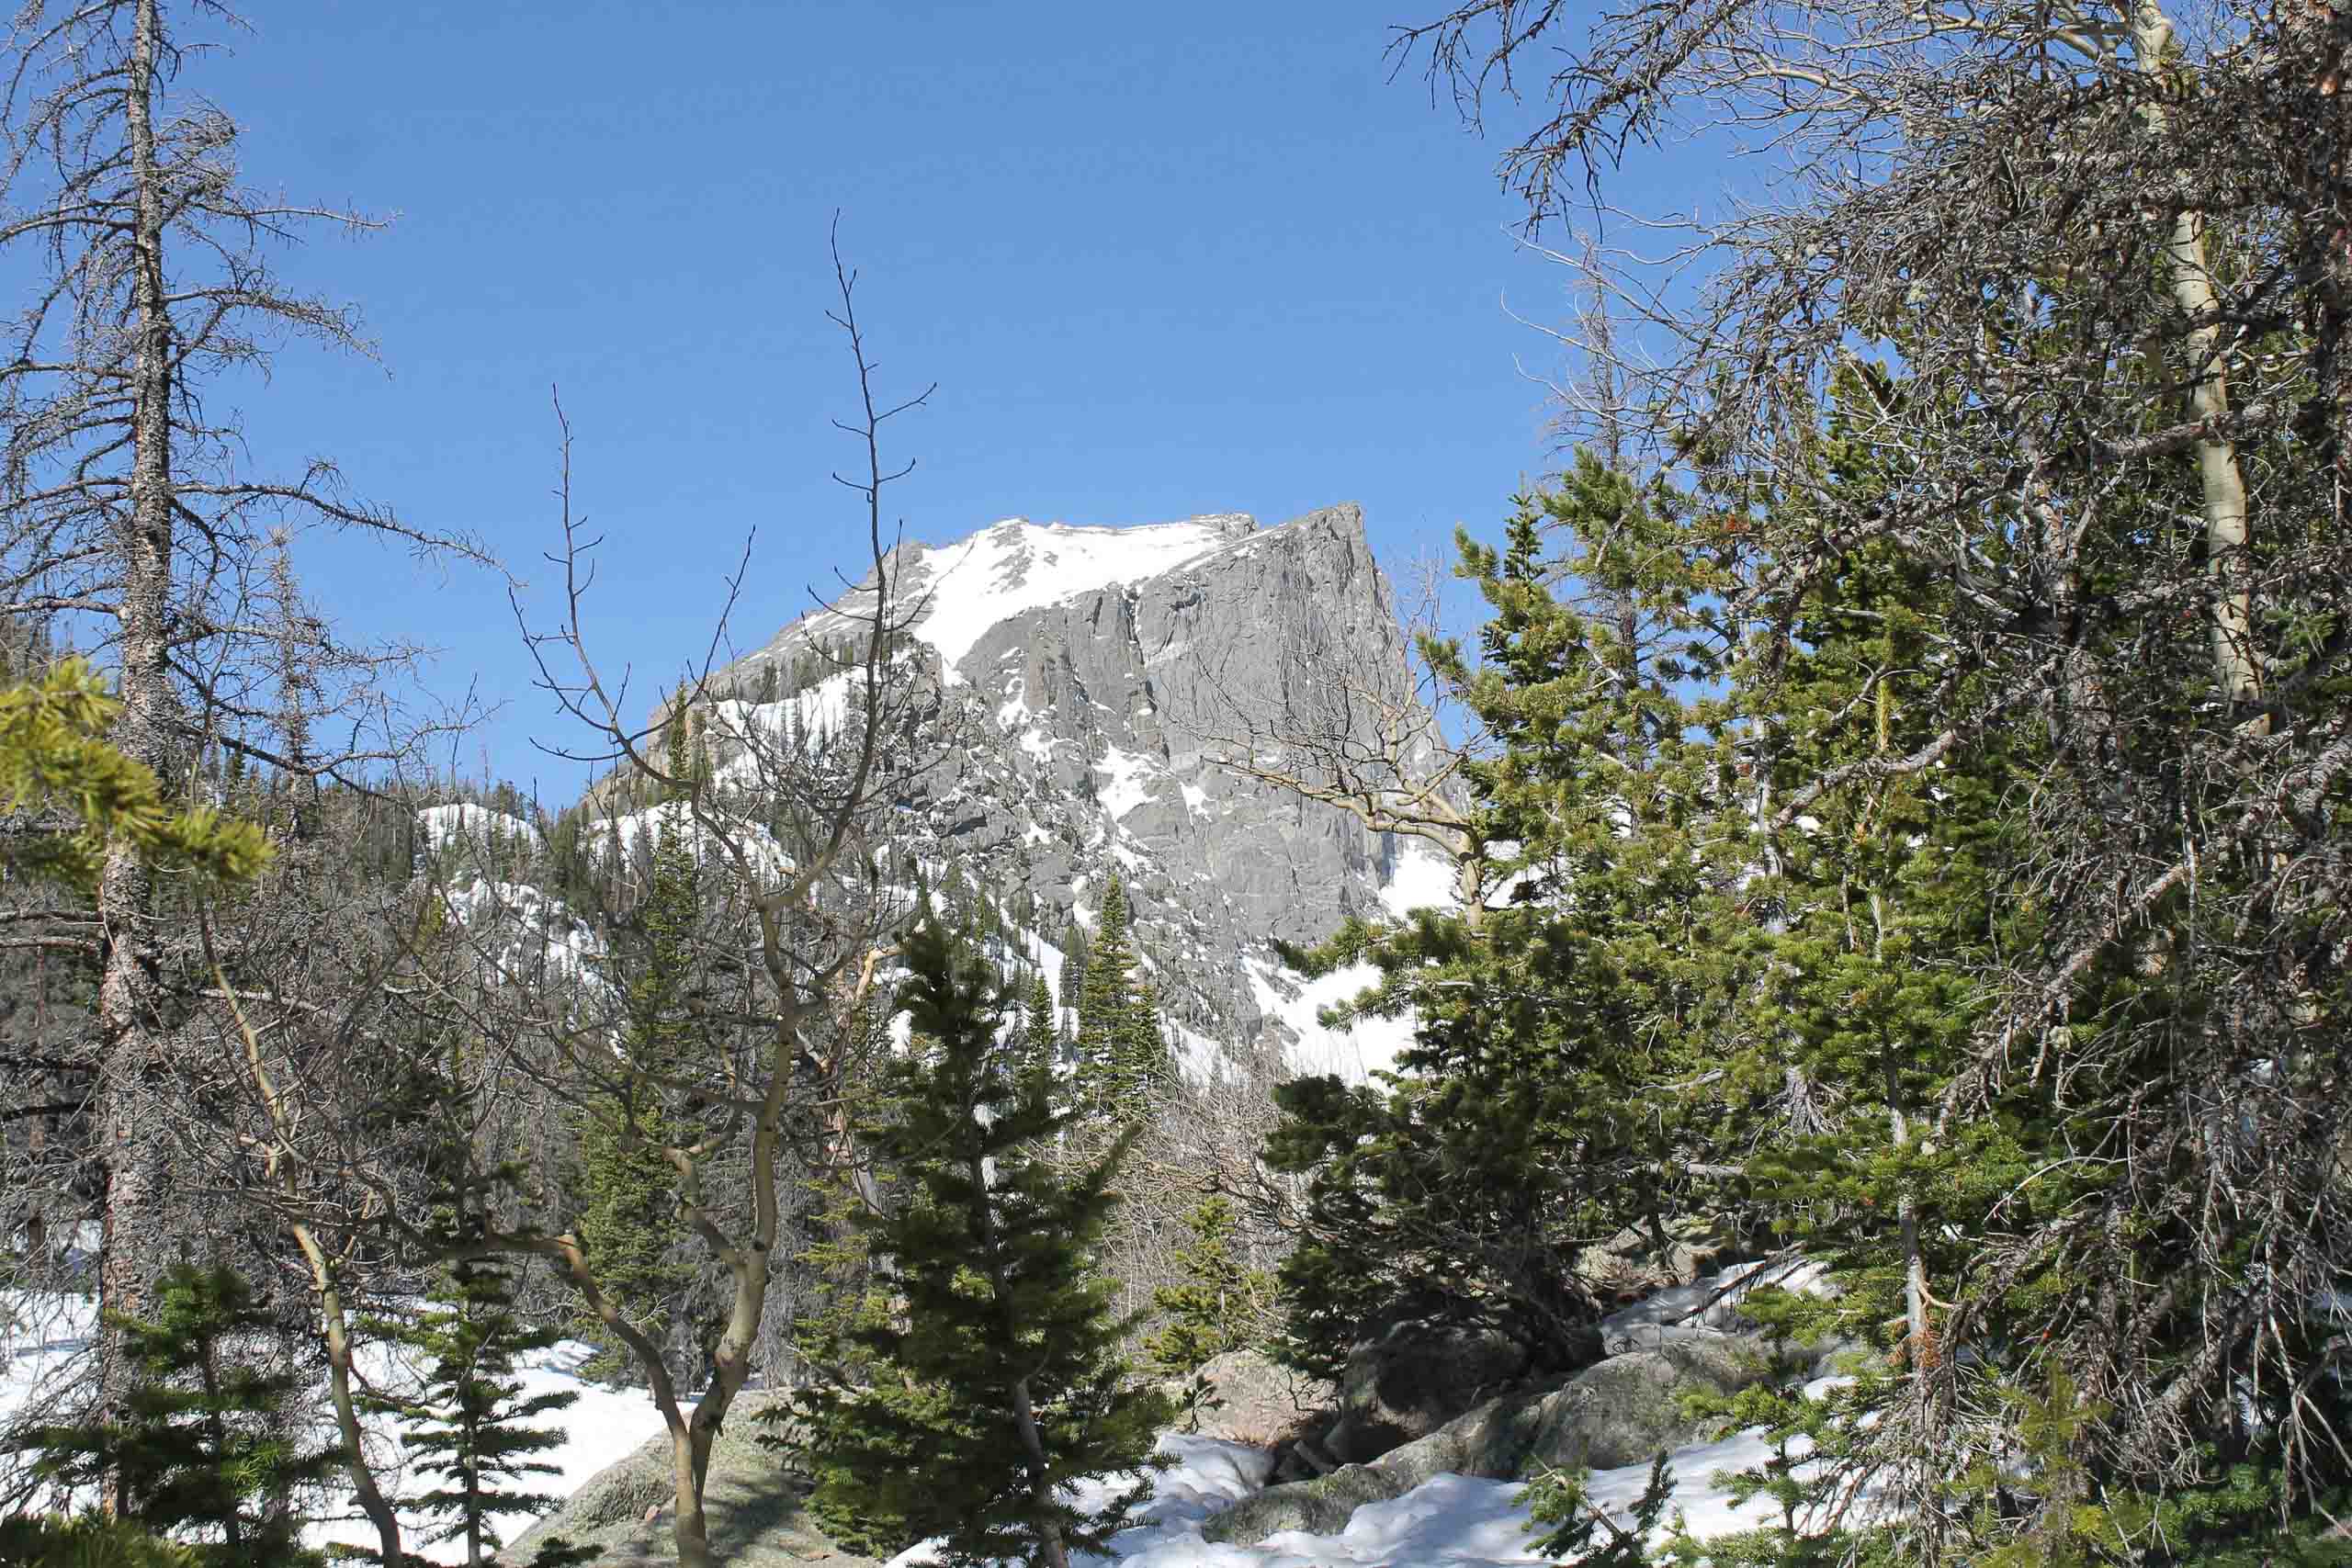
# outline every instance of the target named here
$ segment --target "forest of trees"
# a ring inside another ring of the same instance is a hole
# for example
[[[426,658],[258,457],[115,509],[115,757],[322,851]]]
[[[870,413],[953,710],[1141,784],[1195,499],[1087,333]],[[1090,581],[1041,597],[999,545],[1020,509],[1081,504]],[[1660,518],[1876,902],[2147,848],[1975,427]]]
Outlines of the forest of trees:
[[[302,597],[294,564],[303,529],[353,529],[487,570],[489,551],[353,496],[330,465],[259,474],[220,389],[289,333],[363,348],[348,309],[280,286],[271,258],[323,214],[258,194],[237,169],[237,126],[180,82],[192,2],[22,6],[0,110],[0,247],[17,262],[0,369],[0,1280],[9,1302],[87,1292],[104,1311],[90,1374],[0,1442],[0,1554],[116,1547],[154,1562],[301,1562],[300,1514],[331,1490],[356,1500],[388,1565],[412,1560],[360,1424],[386,1408],[424,1418],[438,1535],[486,1562],[493,1499],[528,1495],[556,1404],[520,1394],[514,1359],[573,1334],[658,1407],[671,1443],[677,1561],[714,1562],[703,1501],[714,1440],[749,1388],[804,1391],[775,1431],[844,1542],[1065,1564],[1119,1522],[1076,1516],[1057,1486],[1146,1466],[1175,1381],[1242,1347],[1326,1375],[1395,1306],[1503,1329],[1572,1368],[1608,1306],[1581,1261],[1596,1242],[1701,1222],[1743,1257],[1817,1261],[1827,1291],[1758,1292],[1746,1310],[1792,1339],[1848,1347],[1851,1378],[1822,1398],[1759,1386],[1717,1414],[1812,1446],[1809,1469],[1746,1478],[1782,1506],[1751,1536],[1666,1551],[1718,1563],[2211,1563],[2332,1551],[2352,1476],[2352,406],[2342,338],[2352,306],[2351,17],[2321,6],[1984,6],[1478,0],[1395,31],[1395,56],[1504,147],[1502,177],[1586,305],[1563,325],[1556,470],[1457,543],[1484,624],[1419,644],[1437,722],[1333,670],[1321,699],[1364,720],[1252,737],[1222,761],[1443,853],[1460,894],[1448,907],[1352,919],[1297,964],[1380,976],[1344,1012],[1413,1021],[1397,1074],[1289,1079],[1242,1050],[1212,1083],[1182,1073],[1119,880],[1089,921],[1046,929],[1035,888],[978,886],[894,842],[894,805],[949,741],[939,687],[897,675],[920,595],[893,579],[886,436],[927,398],[887,393],[836,251],[871,608],[742,692],[692,669],[647,722],[588,634],[593,554],[557,447],[556,615],[518,634],[595,785],[560,804],[422,766],[439,727],[387,727],[413,650],[354,644]],[[1710,223],[1623,206],[1661,143],[1729,127],[1778,160],[1770,193]],[[844,720],[820,736],[728,717],[831,678],[847,685]],[[431,1370],[412,1398],[365,1385],[357,1348],[397,1341]],[[1673,277],[1610,248],[1609,233],[1679,225]],[[100,1519],[46,1516],[62,1493],[100,1505]]]

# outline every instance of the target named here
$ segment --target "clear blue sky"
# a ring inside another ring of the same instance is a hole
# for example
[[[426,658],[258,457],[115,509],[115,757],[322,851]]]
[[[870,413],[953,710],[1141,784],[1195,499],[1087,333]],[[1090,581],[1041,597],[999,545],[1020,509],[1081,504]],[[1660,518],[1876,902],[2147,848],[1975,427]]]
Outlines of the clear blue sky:
[[[334,456],[358,491],[423,526],[479,532],[553,610],[540,554],[554,539],[552,383],[575,427],[574,499],[607,540],[594,615],[604,658],[657,682],[699,648],[746,530],[758,536],[735,642],[756,647],[858,555],[856,501],[826,477],[855,454],[827,424],[853,398],[846,349],[831,325],[827,223],[837,208],[886,391],[940,384],[930,409],[899,423],[893,451],[922,465],[893,497],[912,537],[945,541],[1005,515],[1114,524],[1242,509],[1271,524],[1335,500],[1360,500],[1385,565],[1444,549],[1457,521],[1492,534],[1515,487],[1552,466],[1542,389],[1520,371],[1554,367],[1549,343],[1506,315],[1561,315],[1565,276],[1516,248],[1494,157],[1411,73],[1390,80],[1386,28],[1430,7],[1329,0],[1167,6],[575,0],[254,0],[254,32],[186,77],[248,125],[247,172],[261,185],[392,217],[390,230],[361,241],[323,234],[284,259],[289,276],[356,302],[383,352],[380,367],[293,349],[243,404],[257,457]],[[528,740],[565,737],[529,680],[501,588],[481,575],[420,573],[395,553],[315,544],[298,560],[314,592],[358,632],[413,637],[442,649],[428,680],[446,694],[477,682],[505,712],[459,760],[563,795],[577,774],[534,755]]]

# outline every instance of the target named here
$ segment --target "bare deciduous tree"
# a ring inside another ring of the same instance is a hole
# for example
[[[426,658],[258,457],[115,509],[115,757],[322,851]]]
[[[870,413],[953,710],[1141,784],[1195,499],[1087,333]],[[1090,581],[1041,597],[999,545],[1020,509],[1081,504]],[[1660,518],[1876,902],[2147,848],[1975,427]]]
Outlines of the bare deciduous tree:
[[[910,469],[885,466],[880,438],[888,421],[923,404],[929,391],[891,405],[877,400],[873,362],[855,310],[855,277],[835,252],[839,310],[834,314],[854,360],[860,412],[841,425],[861,448],[861,469],[841,481],[861,499],[870,565],[866,587],[824,626],[848,649],[829,651],[811,629],[811,655],[834,658],[842,692],[831,722],[815,729],[765,725],[741,710],[714,682],[717,647],[649,725],[629,716],[626,682],[609,682],[594,661],[585,615],[594,543],[571,512],[567,428],[563,487],[563,605],[558,630],[525,632],[547,691],[594,739],[591,749],[564,754],[617,764],[665,789],[698,851],[721,864],[731,911],[712,957],[732,982],[705,1010],[743,1043],[677,1084],[711,1110],[696,1143],[665,1148],[684,1217],[733,1284],[707,1386],[689,1408],[658,1347],[599,1288],[595,1263],[571,1232],[514,1234],[502,1243],[554,1258],[586,1304],[645,1371],[673,1441],[677,1547],[683,1564],[711,1562],[702,1498],[712,1442],[752,1371],[783,1227],[777,1185],[785,1171],[788,1117],[839,1089],[846,1066],[835,1043],[876,982],[876,965],[908,909],[879,880],[874,856],[899,794],[937,754],[937,731],[920,728],[939,697],[909,666],[906,630],[921,606],[899,583],[896,532],[885,524],[884,491]],[[550,1010],[546,1021],[562,1069],[594,1081],[623,1076],[609,1019],[564,1019]],[[660,728],[689,717],[713,741],[718,777],[680,776],[662,754]],[[739,1145],[748,1156],[747,1212],[725,1213],[705,1185],[712,1161]]]

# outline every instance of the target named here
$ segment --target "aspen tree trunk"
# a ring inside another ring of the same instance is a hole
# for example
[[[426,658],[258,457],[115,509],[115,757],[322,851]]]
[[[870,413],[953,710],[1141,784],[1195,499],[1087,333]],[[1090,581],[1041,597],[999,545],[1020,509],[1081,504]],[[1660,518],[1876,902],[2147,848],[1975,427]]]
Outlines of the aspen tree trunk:
[[[133,453],[129,513],[118,525],[123,586],[119,615],[120,716],[112,740],[127,755],[168,777],[170,686],[166,619],[173,570],[174,517],[170,400],[174,384],[173,335],[162,255],[165,220],[153,118],[162,39],[157,0],[139,0],[123,87],[134,202],[131,237],[134,353],[131,374]],[[97,904],[105,942],[96,1013],[104,1057],[96,1109],[107,1173],[100,1295],[108,1311],[141,1315],[149,1306],[151,1273],[168,1254],[163,1220],[165,1173],[160,1167],[160,1142],[147,1123],[153,1077],[162,1064],[151,909],[153,880],[132,848],[111,848],[101,873]],[[126,1411],[131,1375],[119,1330],[101,1331],[99,1418],[119,1419]],[[127,1505],[118,1474],[102,1490],[107,1508],[119,1512]]]
[[[293,1232],[312,1271],[328,1351],[330,1395],[340,1438],[346,1450],[345,1468],[361,1509],[377,1531],[385,1564],[404,1563],[398,1517],[376,1481],[362,1447],[363,1435],[353,1393],[352,1345],[345,1306],[331,1263],[308,1226],[296,1225]],[[479,1509],[468,1513],[469,1562],[481,1563],[478,1538]]]
[[[2206,535],[2209,572],[2217,591],[2210,615],[2215,677],[2226,702],[2233,707],[2259,701],[2261,682],[2252,637],[2248,506],[2245,482],[2234,444],[2218,433],[2230,410],[2226,373],[2219,350],[2222,331],[2208,257],[2205,218],[2201,212],[2188,209],[2176,216],[2165,247],[2171,291],[2176,303],[2193,324],[2186,341],[2189,374],[2189,410],[2195,420],[2209,423],[2209,434],[2195,445]],[[2147,76],[2159,74],[2174,36],[2171,23],[2154,4],[2141,4],[2133,13],[2132,36],[2135,68]],[[2144,110],[2150,129],[2162,132],[2168,120],[2162,107]]]

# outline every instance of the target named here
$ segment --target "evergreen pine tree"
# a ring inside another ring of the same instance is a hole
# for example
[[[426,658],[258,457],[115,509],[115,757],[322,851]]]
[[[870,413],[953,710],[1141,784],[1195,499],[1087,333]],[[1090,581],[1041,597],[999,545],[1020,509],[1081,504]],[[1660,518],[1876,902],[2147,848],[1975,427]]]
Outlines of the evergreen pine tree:
[[[1306,1236],[1282,1267],[1289,1320],[1283,1353],[1307,1369],[1335,1374],[1368,1315],[1404,1294],[1463,1314],[1501,1318],[1544,1355],[1572,1356],[1599,1307],[1577,1264],[1587,1240],[1637,1227],[1665,1250],[1664,1221],[1707,1199],[1713,1131],[1752,1084],[1719,1072],[1724,1018],[1760,966],[1758,920],[1738,908],[1753,834],[1737,787],[1738,715],[1714,695],[1732,649],[1706,609],[1712,560],[1688,546],[1702,525],[1680,498],[1584,460],[1552,492],[1522,498],[1500,551],[1463,537],[1461,574],[1476,581],[1493,611],[1475,664],[1458,644],[1429,643],[1423,652],[1498,744],[1463,768],[1473,799],[1461,869],[1477,891],[1459,907],[1378,925],[1351,918],[1330,945],[1301,959],[1317,973],[1361,959],[1377,967],[1381,983],[1345,1015],[1414,1013],[1419,1027],[1400,1061],[1411,1075],[1353,1087],[1329,1077],[1294,1080],[1274,1091],[1284,1116],[1266,1151],[1276,1168],[1309,1175]],[[1578,601],[1555,595],[1564,575],[1587,585]]]
[[[1095,1517],[1080,1514],[1059,1494],[1072,1481],[1151,1467],[1154,1433],[1171,1412],[1164,1395],[1134,1384],[1117,1348],[1125,1325],[1111,1314],[1109,1285],[1091,1269],[1091,1255],[1117,1200],[1110,1188],[1127,1140],[1087,1169],[1062,1175],[1048,1156],[1060,1117],[1037,1076],[1018,1070],[1021,1047],[1000,1041],[1004,1004],[993,969],[931,921],[906,942],[910,978],[899,998],[912,1014],[913,1045],[889,1070],[894,1114],[869,1134],[900,1175],[905,1201],[870,1227],[871,1253],[891,1269],[901,1310],[856,1336],[880,1363],[872,1387],[819,1390],[809,1400],[820,1517],[860,1522],[902,1544],[936,1536],[956,1568],[1010,1558],[1067,1568],[1071,1551],[1101,1549],[1148,1486],[1138,1482]]]
[[[532,1457],[561,1445],[561,1431],[530,1424],[575,1404],[578,1393],[562,1390],[527,1396],[514,1375],[516,1357],[555,1345],[560,1331],[526,1324],[514,1313],[512,1272],[499,1261],[463,1260],[447,1270],[416,1319],[391,1326],[398,1340],[431,1359],[419,1399],[404,1403],[372,1397],[363,1403],[375,1412],[409,1417],[402,1446],[440,1484],[407,1504],[411,1510],[447,1518],[424,1541],[464,1540],[469,1568],[481,1568],[501,1544],[489,1521],[492,1514],[541,1513],[562,1500],[555,1495],[502,1484],[560,1472],[556,1467]],[[533,1558],[535,1568],[586,1560],[594,1552],[566,1548],[559,1540]]]
[[[694,1128],[677,1103],[678,1094],[661,1080],[692,1059],[699,1036],[684,1004],[696,970],[693,937],[700,909],[700,877],[687,795],[695,773],[684,719],[671,725],[667,770],[683,784],[661,807],[645,898],[637,912],[638,949],[626,984],[624,1074],[611,1094],[582,1115],[579,1128],[578,1232],[602,1289],[656,1344],[667,1343],[682,1377],[695,1371],[677,1341],[693,1334],[686,1305],[701,1271],[680,1248],[686,1239],[667,1148],[694,1141]],[[582,1319],[580,1331],[605,1352],[591,1370],[609,1376],[628,1367],[628,1354],[594,1319]]]
[[[1164,1377],[1187,1378],[1217,1355],[1256,1344],[1269,1329],[1277,1290],[1272,1274],[1248,1267],[1235,1253],[1239,1218],[1229,1199],[1213,1193],[1184,1217],[1190,1240],[1173,1255],[1183,1282],[1154,1291],[1153,1304],[1168,1320],[1144,1342],[1148,1367]]]
[[[1057,1072],[1063,1041],[1057,1026],[1051,990],[1042,970],[1035,974],[1029,990],[1022,1029],[1020,1071],[1038,1077],[1058,1099],[1061,1093]]]
[[[1127,1116],[1139,1119],[1166,1089],[1172,1068],[1156,985],[1147,979],[1139,985],[1119,1026],[1114,1048],[1112,1082],[1115,1098]]]
[[[1155,1001],[1148,984],[1139,979],[1140,964],[1133,944],[1129,908],[1121,878],[1114,873],[1107,885],[1077,1005],[1075,1096],[1087,1122],[1101,1126],[1136,1125],[1148,1113],[1154,1086],[1165,1082],[1167,1052]]]
[[[278,1568],[320,1561],[298,1543],[299,1519],[283,1505],[297,1493],[327,1485],[341,1462],[341,1450],[304,1446],[291,1408],[296,1379],[240,1362],[239,1343],[274,1335],[277,1324],[233,1269],[181,1263],[166,1270],[159,1283],[153,1320],[115,1316],[137,1371],[127,1416],[114,1425],[39,1428],[16,1440],[17,1448],[39,1450],[36,1472],[62,1486],[94,1486],[107,1473],[116,1474],[128,1521],[154,1533],[195,1532],[199,1561],[224,1568]]]

